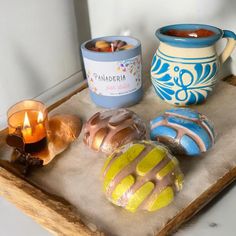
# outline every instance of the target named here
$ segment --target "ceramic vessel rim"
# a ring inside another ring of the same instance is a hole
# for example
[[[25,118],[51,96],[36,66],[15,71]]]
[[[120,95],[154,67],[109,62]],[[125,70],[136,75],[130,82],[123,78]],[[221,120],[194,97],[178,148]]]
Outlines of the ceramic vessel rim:
[[[223,30],[220,29],[214,26],[209,25],[205,24],[174,24],[172,25],[168,25],[160,28],[156,30],[155,34],[157,38],[161,41],[166,42],[181,43],[192,44],[205,43],[210,45],[214,43],[223,36]],[[201,28],[213,31],[214,33],[214,35],[207,37],[192,38],[186,37],[179,37],[166,35],[163,33],[169,29],[183,29],[181,30],[190,29],[199,29]]]

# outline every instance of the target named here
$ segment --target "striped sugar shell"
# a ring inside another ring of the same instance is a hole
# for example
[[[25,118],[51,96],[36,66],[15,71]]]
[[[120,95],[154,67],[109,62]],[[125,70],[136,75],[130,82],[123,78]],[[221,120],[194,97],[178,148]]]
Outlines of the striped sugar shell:
[[[210,149],[213,145],[215,141],[215,134],[213,126],[211,121],[204,115],[198,112],[188,108],[178,108],[165,111],[164,115],[158,117],[152,120],[150,123],[151,128],[150,135],[151,140],[159,141],[169,147],[170,150],[175,154],[194,156],[199,155],[204,152]]]
[[[86,123],[84,129],[84,137],[83,142],[87,145],[92,149],[96,151],[100,151],[106,154],[110,154],[117,148],[132,141],[137,140],[141,140],[146,138],[146,127],[143,121],[139,118],[137,114],[127,109],[121,108],[122,109],[107,110],[94,114]]]
[[[103,184],[103,189],[108,200],[114,204],[122,207],[132,212],[134,212],[141,209],[149,211],[155,211],[170,204],[172,201],[176,192],[182,189],[183,181],[183,176],[176,158],[172,156],[164,146],[156,142],[148,141],[140,141],[128,144],[118,149],[111,155],[107,159],[102,170]]]

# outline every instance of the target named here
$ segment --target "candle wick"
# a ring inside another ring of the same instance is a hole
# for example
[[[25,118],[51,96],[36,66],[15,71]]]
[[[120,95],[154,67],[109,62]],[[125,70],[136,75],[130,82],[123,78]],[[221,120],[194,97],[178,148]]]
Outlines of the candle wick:
[[[20,136],[22,136],[22,130],[21,126],[17,126],[14,132],[14,134],[16,134]]]
[[[111,43],[111,49],[113,53],[114,51],[114,45],[115,44]]]

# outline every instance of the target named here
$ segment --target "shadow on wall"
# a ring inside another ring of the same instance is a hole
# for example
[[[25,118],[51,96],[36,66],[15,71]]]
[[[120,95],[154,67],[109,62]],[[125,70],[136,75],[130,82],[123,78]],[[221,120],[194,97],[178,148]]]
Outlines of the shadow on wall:
[[[89,40],[91,37],[90,23],[89,16],[88,4],[87,1],[81,0],[74,0],[74,6],[76,19],[77,25],[77,36],[78,34],[79,45],[85,41]],[[84,78],[86,77],[85,74],[84,65],[83,60],[81,60],[81,64],[82,64]],[[78,48],[81,58],[82,58],[81,52],[80,48]],[[84,30],[81,30],[82,29]],[[84,33],[81,33],[82,32]]]
[[[38,65],[34,63],[32,59],[32,55],[27,55],[27,50],[26,50],[20,46],[22,45],[17,45],[17,41],[13,47],[14,49],[14,56],[18,66],[24,74],[24,78],[28,78],[27,81],[27,86],[24,87],[30,91],[26,91],[26,94],[39,94],[45,89],[44,86],[43,81],[44,76],[41,69]],[[30,96],[28,97],[23,98],[27,100]]]
[[[220,6],[218,7],[212,20],[216,19],[215,18],[220,16],[221,20],[222,18],[221,25],[217,25],[223,29],[227,29],[229,28],[225,28],[223,24],[224,22],[228,22],[232,21],[232,19],[235,18],[235,14],[236,10],[236,1],[234,0],[226,0],[222,1]],[[219,78],[223,78],[227,76],[232,74],[236,74],[235,64],[236,64],[235,60],[232,59],[232,57],[229,57],[226,61],[218,74]],[[222,50],[223,50],[222,41],[220,46],[218,42],[217,48],[217,52],[219,52],[219,55]],[[230,30],[234,31],[236,34],[236,28],[233,29],[228,29]],[[236,55],[236,53],[234,50],[233,54]],[[234,19],[234,23],[235,21],[235,19]]]
[[[143,69],[145,73],[145,75],[150,73],[150,67],[153,56],[159,45],[159,42],[155,35],[155,30],[152,35],[147,31],[147,27],[143,21],[138,25],[139,31],[143,33],[142,37],[142,41],[145,42],[145,45],[142,45],[143,64]],[[146,43],[147,42],[149,43]]]
[[[79,42],[81,43],[85,41],[90,39],[91,37],[90,23],[89,16],[88,5],[87,1],[81,0],[74,0],[74,5],[75,13],[77,24],[77,29]],[[81,29],[83,29],[82,32],[81,34]]]
[[[218,16],[225,21],[227,21],[227,18],[231,18],[231,16],[235,16],[236,8],[236,1],[234,0],[223,0],[225,1],[221,1],[221,5],[218,9],[218,10],[215,15]]]

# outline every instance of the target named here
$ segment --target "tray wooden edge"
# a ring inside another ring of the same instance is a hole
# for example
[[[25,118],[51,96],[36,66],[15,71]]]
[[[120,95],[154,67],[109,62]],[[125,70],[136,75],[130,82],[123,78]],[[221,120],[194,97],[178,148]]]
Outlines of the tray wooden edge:
[[[8,171],[4,168],[0,166],[0,195],[7,199],[11,202],[17,207],[21,209],[24,213],[31,217],[37,222],[47,229],[52,233],[56,235],[81,235],[85,236],[92,235],[100,235],[100,232],[92,232],[83,224],[78,215],[73,212],[72,206],[65,201],[54,196],[46,193],[17,176]]]
[[[54,234],[57,235],[66,235],[70,236],[77,235],[104,235],[104,233],[98,231],[93,232],[82,222],[77,214],[73,210],[73,206],[64,200],[56,196],[47,193],[24,179],[12,170],[10,166],[0,162],[0,194],[19,208],[26,214],[33,218],[37,222]],[[166,236],[176,231],[180,226],[191,218],[206,205],[226,187],[236,179],[236,167],[227,173],[208,189],[184,209],[174,217],[164,226],[158,234],[158,236]],[[64,98],[51,105],[48,109],[51,111],[74,95],[87,87],[87,81],[84,81],[78,89]],[[6,129],[0,132],[0,135],[6,133]]]
[[[103,235],[103,233],[98,231],[92,232],[80,219],[78,215],[73,210],[73,206],[64,200],[56,196],[47,193],[18,176],[10,171],[6,165],[5,168],[0,166],[0,194],[11,202],[17,207],[55,235],[66,235],[70,236],[77,235],[82,235],[86,236],[91,235]],[[226,187],[236,179],[236,166],[226,174],[188,206],[166,224],[157,235],[160,236],[165,236],[174,232],[184,223],[190,219]]]

